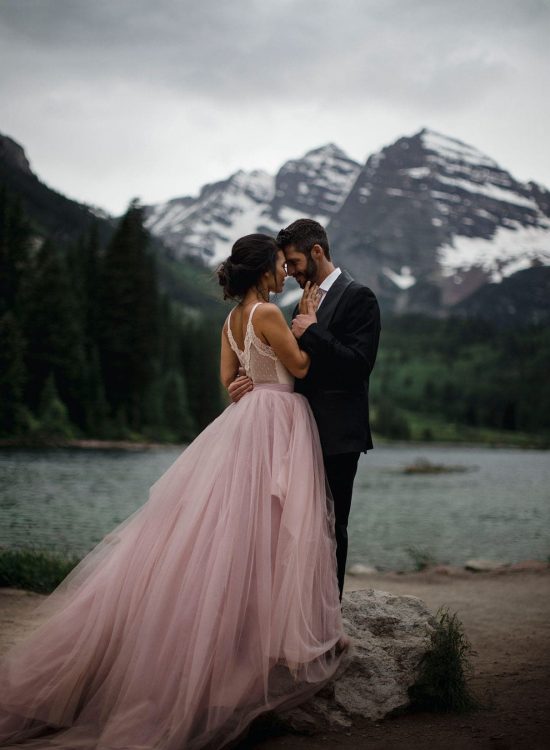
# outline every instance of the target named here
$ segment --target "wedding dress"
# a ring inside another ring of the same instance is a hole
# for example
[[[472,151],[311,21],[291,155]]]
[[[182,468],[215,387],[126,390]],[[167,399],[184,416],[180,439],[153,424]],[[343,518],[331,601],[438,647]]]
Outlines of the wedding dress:
[[[256,336],[252,323],[254,307],[248,323],[243,351],[239,350],[229,328],[230,345],[254,383],[254,389],[237,403],[232,404],[195,439],[150,489],[149,499],[98,544],[39,607],[40,625],[0,659],[0,746],[68,750],[180,750],[221,747],[241,735],[251,721],[262,712],[299,703],[317,691],[336,671],[343,657],[336,645],[343,634],[337,583],[332,501],[327,495],[320,444],[314,418],[304,397],[293,392],[293,379],[272,350]]]

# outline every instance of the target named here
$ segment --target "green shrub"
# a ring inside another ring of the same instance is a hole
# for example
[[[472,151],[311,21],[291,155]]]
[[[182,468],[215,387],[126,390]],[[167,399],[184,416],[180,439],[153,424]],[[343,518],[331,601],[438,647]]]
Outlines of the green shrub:
[[[440,712],[465,712],[480,707],[480,703],[467,684],[472,672],[470,657],[474,652],[464,632],[463,627],[456,614],[450,615],[446,608],[440,608],[436,614],[436,626],[430,636],[430,647],[420,662],[420,672],[418,680],[409,690],[409,695],[413,709]]]
[[[48,593],[54,590],[75,566],[80,560],[76,557],[68,557],[40,550],[26,549],[16,550],[0,549],[0,587],[16,587],[42,593]]]
[[[436,559],[429,551],[420,549],[415,547],[407,547],[406,551],[412,559],[417,571],[421,571],[436,564]]]

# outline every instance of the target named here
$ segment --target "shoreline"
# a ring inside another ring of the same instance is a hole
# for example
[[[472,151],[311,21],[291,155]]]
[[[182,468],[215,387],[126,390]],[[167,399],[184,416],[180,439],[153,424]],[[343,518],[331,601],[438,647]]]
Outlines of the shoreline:
[[[462,578],[475,578],[483,575],[498,576],[528,572],[538,572],[550,570],[550,556],[548,560],[526,559],[515,562],[505,562],[481,558],[467,560],[461,565],[455,565],[444,563],[436,563],[427,565],[420,569],[389,569],[385,570],[359,563],[350,565],[346,573],[346,579],[351,585],[362,580],[366,577],[386,577],[390,580],[397,580],[409,577],[414,577],[420,579],[432,576],[461,579]]]
[[[543,569],[477,573],[461,571],[460,575],[443,575],[432,570],[408,573],[380,573],[346,578],[345,591],[370,588],[388,591],[397,596],[415,596],[423,600],[432,612],[443,606],[457,614],[474,649],[471,687],[484,703],[484,708],[464,714],[404,713],[374,723],[358,718],[351,728],[333,730],[312,736],[292,735],[251,737],[239,746],[239,750],[333,750],[336,746],[342,750],[420,750],[444,748],[455,750],[542,750],[550,733],[550,611],[550,565]],[[25,636],[33,627],[33,610],[46,597],[23,590],[0,588],[0,654]]]
[[[375,580],[379,583],[399,584],[400,582],[418,584],[428,581],[441,583],[447,581],[449,585],[479,579],[513,578],[525,574],[550,574],[550,555],[546,560],[528,559],[511,562],[480,558],[467,560],[460,565],[432,562],[415,568],[403,569],[382,569],[362,563],[355,563],[348,566],[345,579],[346,591],[365,587],[365,581]],[[39,592],[46,595],[52,591],[74,566],[79,564],[86,555],[73,555],[57,552],[48,548],[26,547],[13,548],[0,545],[0,592],[9,590],[25,592],[32,594]],[[52,581],[51,588],[36,587],[35,581],[43,582],[45,578]],[[8,576],[4,575],[3,556],[7,559]],[[22,576],[15,572],[21,564]],[[11,579],[12,583],[6,583]]]
[[[37,442],[26,442],[13,439],[4,439],[0,441],[0,451],[3,449],[26,450],[61,450],[65,449],[88,450],[113,450],[126,451],[157,450],[174,448],[183,450],[189,443],[165,443],[149,441],[111,440],[89,439],[78,439],[67,441],[56,441],[39,443]]]
[[[120,450],[124,451],[157,450],[172,448],[184,449],[190,443],[169,443],[150,441],[113,440],[95,439],[91,438],[40,442],[26,441],[20,439],[2,438],[0,442],[0,449],[29,450],[49,450],[64,449],[89,450]],[[505,449],[526,451],[533,450],[544,452],[550,451],[550,443],[536,440],[532,443],[521,443],[490,441],[477,442],[468,440],[438,440],[428,441],[406,440],[391,440],[374,436],[376,444],[372,451],[378,447],[404,448],[408,447],[429,449],[434,448],[461,448],[501,450]]]

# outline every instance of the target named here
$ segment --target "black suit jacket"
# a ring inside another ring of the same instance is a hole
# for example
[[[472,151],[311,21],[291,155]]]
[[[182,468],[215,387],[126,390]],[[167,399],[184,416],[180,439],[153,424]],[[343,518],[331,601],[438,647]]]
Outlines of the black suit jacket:
[[[300,347],[311,356],[311,365],[306,378],[295,380],[295,391],[307,397],[317,422],[323,451],[327,455],[350,452],[364,452],[373,447],[369,421],[369,406],[368,402],[369,376],[375,363],[381,326],[378,302],[373,292],[367,287],[354,281],[347,272],[343,271],[331,286],[317,312],[317,322],[309,327],[298,341]],[[297,306],[292,317],[297,314]]]

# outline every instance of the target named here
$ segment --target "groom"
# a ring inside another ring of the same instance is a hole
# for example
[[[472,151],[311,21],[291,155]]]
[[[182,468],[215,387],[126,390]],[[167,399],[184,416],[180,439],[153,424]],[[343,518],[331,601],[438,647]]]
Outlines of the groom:
[[[370,429],[368,397],[369,377],[375,363],[380,332],[380,313],[375,295],[369,288],[353,280],[350,275],[333,265],[326,232],[319,223],[310,219],[299,219],[278,233],[277,242],[286,256],[288,274],[294,277],[303,290],[316,283],[320,290],[320,299],[316,314],[308,314],[304,300],[293,311],[292,331],[301,348],[311,356],[311,364],[306,378],[295,380],[295,391],[303,394],[308,400],[318,426],[327,477],[334,501],[338,586],[342,597],[348,544],[347,529],[354,480],[360,453],[373,448]],[[231,399],[238,400],[245,379],[238,378],[229,388]]]

